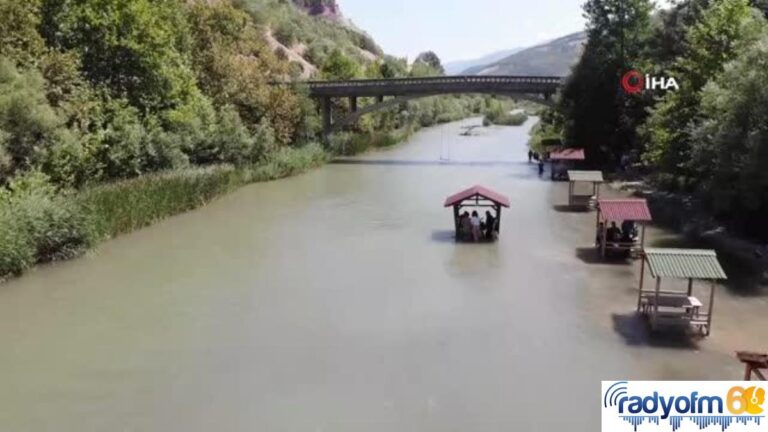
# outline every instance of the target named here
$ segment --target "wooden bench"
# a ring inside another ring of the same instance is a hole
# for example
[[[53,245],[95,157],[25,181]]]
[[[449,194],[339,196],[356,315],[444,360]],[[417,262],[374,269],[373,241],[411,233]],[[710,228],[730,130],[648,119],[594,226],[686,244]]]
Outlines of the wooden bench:
[[[639,310],[642,314],[649,317],[654,328],[659,324],[664,325],[679,325],[692,326],[704,335],[708,329],[709,322],[707,314],[700,312],[703,305],[701,301],[697,298],[683,293],[676,293],[668,292],[660,293],[658,297],[658,307],[656,307],[657,299],[655,292],[646,292],[641,295]]]
[[[736,353],[739,360],[745,364],[745,373],[744,380],[748,381],[752,380],[753,373],[759,380],[766,381],[768,373],[768,354],[742,351]]]

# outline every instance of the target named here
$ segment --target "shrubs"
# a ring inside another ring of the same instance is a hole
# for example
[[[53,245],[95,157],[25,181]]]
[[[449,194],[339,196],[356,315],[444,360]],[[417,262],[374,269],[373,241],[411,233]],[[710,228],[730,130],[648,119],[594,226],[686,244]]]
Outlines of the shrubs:
[[[91,222],[85,214],[68,196],[58,194],[45,175],[38,172],[32,172],[16,178],[7,189],[0,191],[0,277],[19,273],[36,263],[69,258],[79,255],[94,242],[95,236]]]
[[[490,108],[487,111],[484,118],[483,124],[487,126],[491,124],[510,126],[519,126],[525,123],[528,117],[524,112],[520,112],[510,113],[509,108],[502,103],[492,103]]]
[[[41,151],[49,147],[57,139],[57,134],[63,127],[64,122],[48,104],[45,94],[45,83],[39,72],[32,70],[23,72],[16,69],[11,61],[0,57],[0,130],[3,152],[7,159],[8,171],[12,172],[18,169],[26,167],[34,163],[39,159]]]
[[[319,166],[328,160],[328,155],[319,144],[313,143],[300,148],[295,148],[285,147],[272,154],[266,163],[253,168],[247,173],[250,177],[247,181],[265,181],[278,179],[294,175],[312,168]]]
[[[280,24],[274,32],[274,38],[278,41],[283,45],[290,48],[296,43],[298,39],[299,29],[294,23],[290,22]]]
[[[410,136],[414,129],[411,125],[402,129],[387,131],[377,131],[362,133],[338,133],[331,136],[328,145],[335,154],[346,155],[353,155],[377,148],[384,148],[393,146],[405,140]]]
[[[499,116],[493,116],[493,117],[486,115],[485,119],[487,119],[493,124],[507,126],[519,126],[525,123],[528,117],[525,113],[506,113]]]

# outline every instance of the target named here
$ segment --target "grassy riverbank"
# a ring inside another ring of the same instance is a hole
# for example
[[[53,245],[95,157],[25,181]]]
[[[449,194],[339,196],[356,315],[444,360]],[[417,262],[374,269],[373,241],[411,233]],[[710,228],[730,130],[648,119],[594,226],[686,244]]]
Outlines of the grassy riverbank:
[[[43,174],[35,173],[19,178],[0,197],[0,278],[17,275],[38,263],[67,259],[78,256],[101,241],[146,226],[170,216],[202,206],[220,196],[249,183],[276,179],[296,174],[318,166],[328,160],[328,154],[318,145],[309,145],[299,149],[285,148],[277,152],[264,164],[247,167],[236,167],[227,165],[182,169],[152,174],[129,180],[87,188],[79,192],[58,192]]]
[[[729,227],[716,219],[695,196],[663,191],[646,179],[632,176],[631,180],[625,177],[619,177],[612,184],[613,189],[625,191],[633,196],[647,199],[656,226],[663,228],[677,234],[675,239],[665,239],[663,243],[654,245],[661,247],[707,248],[716,250],[730,280],[730,285],[743,295],[752,295],[765,292],[768,287],[768,249],[765,244],[743,235],[739,235],[737,227]]]

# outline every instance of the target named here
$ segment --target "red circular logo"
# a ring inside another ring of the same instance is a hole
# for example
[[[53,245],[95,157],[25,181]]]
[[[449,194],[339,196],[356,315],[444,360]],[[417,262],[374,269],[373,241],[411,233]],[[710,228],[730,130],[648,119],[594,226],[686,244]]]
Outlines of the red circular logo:
[[[629,94],[634,94],[638,93],[644,89],[645,85],[645,79],[643,74],[635,70],[631,70],[624,74],[621,81],[622,88]]]

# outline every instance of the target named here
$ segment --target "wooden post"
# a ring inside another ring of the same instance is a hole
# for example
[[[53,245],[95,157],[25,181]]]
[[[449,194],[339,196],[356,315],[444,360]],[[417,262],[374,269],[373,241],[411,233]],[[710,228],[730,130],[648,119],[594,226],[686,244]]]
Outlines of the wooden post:
[[[658,313],[660,295],[661,277],[657,275],[656,282],[655,297],[653,313],[652,320],[651,318],[652,324],[652,328],[655,329],[656,327],[656,321]]]
[[[500,209],[503,208],[499,205],[496,206],[497,219],[496,223],[499,234],[500,236],[500,226],[501,214],[502,210]]]
[[[331,97],[322,97],[322,112],[323,132],[325,136],[329,135],[332,129],[332,112]]]
[[[644,254],[641,258],[641,272],[640,276],[639,289],[637,307],[637,311],[639,312],[641,307],[641,303],[644,286],[645,261],[645,257]]]
[[[600,222],[601,211],[598,203],[597,207],[596,220],[596,232],[599,228]]]
[[[693,280],[694,279],[690,278],[688,280],[688,287],[687,294],[689,297],[692,296],[693,288]]]
[[[569,206],[572,206],[573,204],[574,184],[574,182],[570,181],[569,184],[569,193],[568,202]]]
[[[350,111],[353,113],[357,112],[357,97],[355,96],[351,96],[349,97],[350,107]]]
[[[641,233],[641,251],[644,251],[645,238],[646,230],[646,224],[644,223],[642,224]]]
[[[601,230],[601,254],[604,259],[606,256],[607,238],[607,228],[604,224]]]
[[[459,241],[460,237],[460,233],[459,212],[459,208],[458,204],[453,206],[454,212],[455,236],[456,241]]]
[[[711,290],[710,296],[709,309],[707,320],[707,329],[706,336],[709,336],[711,332],[711,326],[712,318],[714,303],[716,286],[716,282],[712,281],[710,286]]]

